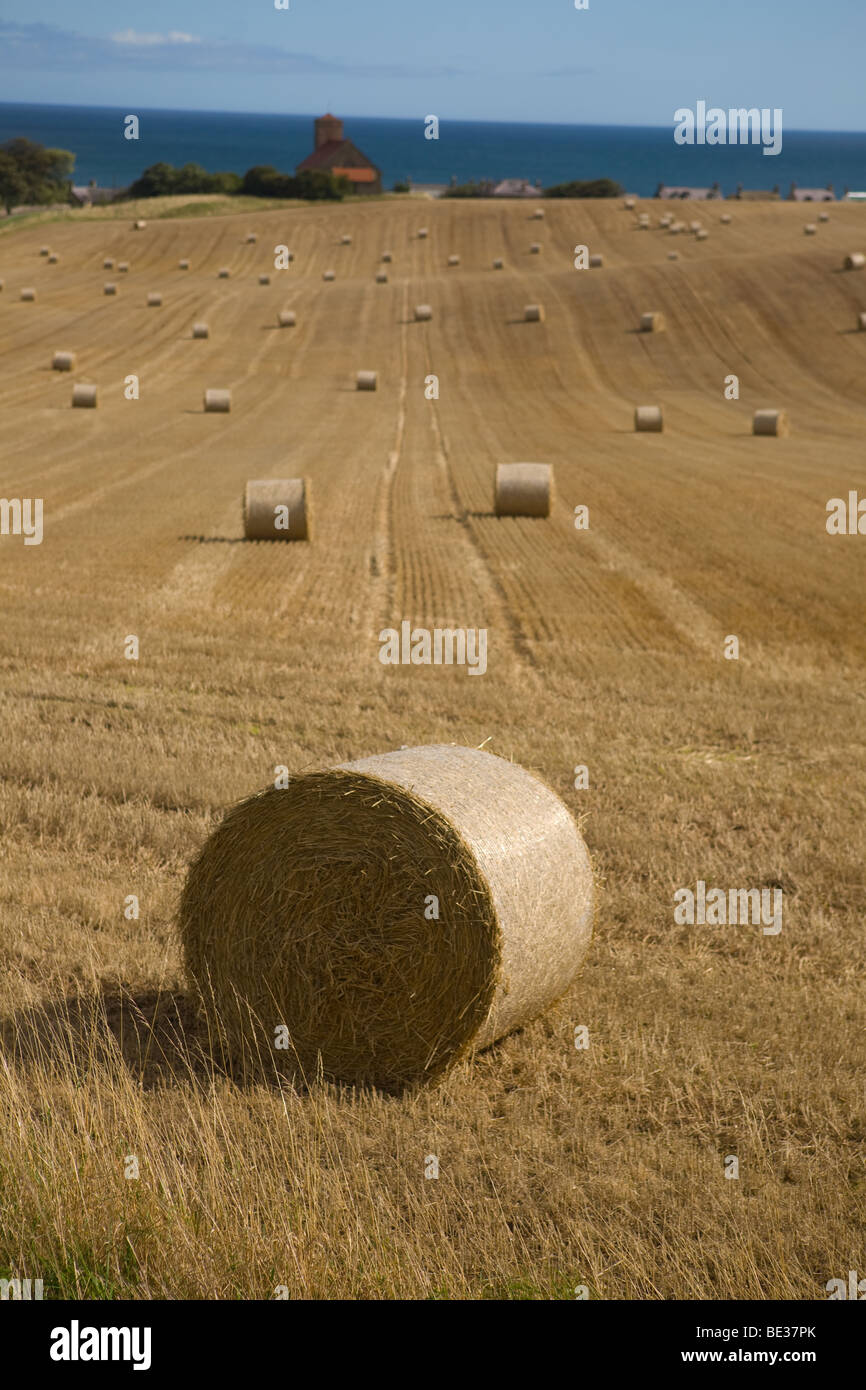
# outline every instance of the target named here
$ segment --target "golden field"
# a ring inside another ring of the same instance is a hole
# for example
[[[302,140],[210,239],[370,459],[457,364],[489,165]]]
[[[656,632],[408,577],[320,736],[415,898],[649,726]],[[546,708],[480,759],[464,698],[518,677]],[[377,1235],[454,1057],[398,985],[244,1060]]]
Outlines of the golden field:
[[[0,536],[0,911],[0,1276],[43,1277],[47,1295],[110,1298],[300,1298],[572,1298],[579,1284],[600,1299],[824,1298],[826,1281],[864,1267],[866,783],[866,538],[826,534],[827,500],[865,492],[866,274],[841,271],[846,252],[866,249],[866,209],[835,204],[813,238],[802,233],[815,210],[770,203],[697,208],[708,240],[658,231],[658,203],[645,233],[619,202],[548,202],[538,223],[532,205],[396,200],[183,218],[142,204],[128,218],[68,217],[5,229],[0,237],[2,497],[44,499],[43,544]],[[318,1083],[305,1092],[248,1085],[213,1060],[183,973],[174,917],[187,865],[228,804],[272,782],[278,764],[297,772],[407,745],[450,742],[486,748],[540,773],[579,818],[599,882],[595,939],[575,988],[544,1016],[423,1091],[394,1097]],[[310,477],[316,527],[311,544],[244,543],[240,501],[247,478]],[[417,626],[488,628],[488,671],[381,665],[378,633],[407,619]],[[782,887],[784,928],[676,926],[673,893],[700,880],[726,888]],[[491,512],[495,465],[525,459],[554,464],[557,498],[549,520],[497,519]],[[787,409],[790,438],[752,438],[754,409]],[[663,405],[664,434],[633,433],[637,404]],[[231,388],[231,415],[203,413],[205,387]],[[99,385],[98,410],[70,409],[73,382]],[[575,244],[604,253],[603,270],[574,270]],[[662,311],[665,333],[636,333],[642,312]],[[379,371],[376,393],[355,392],[356,372]],[[59,349],[78,354],[74,373],[50,370]],[[277,244],[295,252],[288,271],[272,268]],[[526,303],[544,304],[544,323],[522,322]],[[104,256],[131,262],[128,274],[102,270]],[[431,323],[412,322],[415,303],[433,305]],[[740,660],[723,659],[726,636],[739,637]],[[296,310],[296,328],[276,328],[280,309]],[[574,529],[576,505],[589,507],[589,530]],[[577,1024],[589,1027],[589,1050],[574,1048]],[[575,765],[589,768],[589,788],[574,789]],[[138,921],[123,916],[129,894],[141,900]],[[139,377],[140,399],[124,399],[128,376]],[[373,282],[387,249],[389,284]]]

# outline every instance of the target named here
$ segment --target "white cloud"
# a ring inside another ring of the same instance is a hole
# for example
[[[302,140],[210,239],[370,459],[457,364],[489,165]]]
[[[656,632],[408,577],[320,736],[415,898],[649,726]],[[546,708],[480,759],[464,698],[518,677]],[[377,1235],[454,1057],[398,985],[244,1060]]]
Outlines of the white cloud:
[[[111,35],[113,43],[141,47],[145,47],[172,44],[191,44],[201,42],[200,38],[180,31],[171,31],[167,34],[151,33],[140,33],[130,28]]]

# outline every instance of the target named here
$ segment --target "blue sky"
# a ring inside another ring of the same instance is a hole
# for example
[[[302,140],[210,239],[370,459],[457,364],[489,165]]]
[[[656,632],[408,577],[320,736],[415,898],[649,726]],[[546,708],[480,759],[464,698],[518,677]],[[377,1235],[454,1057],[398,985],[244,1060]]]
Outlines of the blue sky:
[[[573,0],[291,0],[289,11],[277,11],[272,0],[148,0],[138,5],[110,0],[0,0],[0,92],[3,100],[151,108],[157,107],[315,114],[329,108],[341,114],[415,117],[433,112],[443,118],[669,126],[675,109],[705,99],[709,105],[782,107],[786,128],[866,130],[866,0],[589,0],[589,10],[576,11]]]

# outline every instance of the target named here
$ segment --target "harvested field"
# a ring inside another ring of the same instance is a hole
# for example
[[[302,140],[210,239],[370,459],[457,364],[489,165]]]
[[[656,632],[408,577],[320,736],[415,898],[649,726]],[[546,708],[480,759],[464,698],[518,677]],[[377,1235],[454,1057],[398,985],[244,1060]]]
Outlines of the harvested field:
[[[841,203],[809,240],[797,204],[743,202],[711,245],[681,234],[675,265],[656,217],[640,237],[621,200],[549,201],[541,256],[527,254],[527,209],[518,202],[404,199],[184,218],[156,199],[139,234],[124,220],[83,215],[0,232],[3,497],[44,499],[43,543],[0,535],[3,748],[0,752],[0,1041],[0,1265],[46,1278],[46,1296],[262,1298],[283,1282],[293,1298],[571,1298],[578,1283],[602,1299],[823,1299],[826,1280],[861,1265],[866,1130],[864,1030],[866,538],[826,534],[826,501],[866,489],[862,276],[844,272],[845,256],[864,243],[864,208]],[[251,1086],[213,1053],[183,970],[175,913],[188,866],[227,808],[276,779],[422,743],[481,747],[540,775],[579,820],[598,885],[595,934],[576,985],[541,1016],[424,1089],[396,1096],[313,1081],[308,1091]],[[316,530],[309,545],[245,541],[240,498],[248,479],[306,478],[315,492]],[[382,665],[378,634],[406,620],[421,628],[487,629],[487,668]],[[678,925],[673,894],[700,881],[727,889],[783,890],[783,927]],[[522,458],[548,461],[557,479],[549,517],[496,517],[490,488],[497,465]],[[71,378],[49,366],[59,343],[99,387],[98,410],[70,410]],[[790,437],[754,438],[753,414],[771,404],[795,421]],[[294,265],[259,289],[263,247],[292,244]],[[102,295],[104,260],[133,257],[117,300]],[[642,402],[664,409],[664,433],[635,433],[632,412]],[[604,255],[602,276],[572,268],[576,243]],[[212,385],[231,392],[231,414],[206,414],[202,395]],[[361,400],[354,387],[359,362],[376,364],[379,388]],[[648,305],[665,317],[664,334],[635,331]],[[395,252],[389,284],[373,281],[384,245]],[[542,327],[525,325],[521,305],[546,305]],[[46,236],[61,259],[50,271],[37,253]],[[298,319],[290,335],[278,326],[288,296]],[[153,284],[167,287],[159,315],[146,307]],[[123,1177],[128,1153],[140,1157],[139,1182]],[[127,373],[140,376],[140,400],[124,397]],[[422,331],[412,321],[416,303],[434,309]],[[725,1180],[726,1156],[739,1157],[739,1181]],[[438,1156],[439,1180],[424,1179],[427,1156]]]

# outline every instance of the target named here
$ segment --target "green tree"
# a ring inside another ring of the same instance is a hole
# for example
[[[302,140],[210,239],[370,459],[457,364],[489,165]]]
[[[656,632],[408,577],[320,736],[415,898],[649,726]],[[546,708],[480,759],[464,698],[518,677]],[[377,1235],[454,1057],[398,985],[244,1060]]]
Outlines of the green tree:
[[[606,198],[622,196],[624,190],[620,184],[607,178],[602,178],[597,180],[573,181],[553,186],[544,190],[544,197],[573,198]]]
[[[30,203],[41,204],[68,199],[75,158],[74,153],[62,149],[48,148],[22,137],[16,137],[0,145],[0,196],[8,213],[17,203]]]

